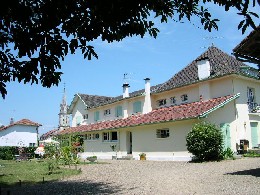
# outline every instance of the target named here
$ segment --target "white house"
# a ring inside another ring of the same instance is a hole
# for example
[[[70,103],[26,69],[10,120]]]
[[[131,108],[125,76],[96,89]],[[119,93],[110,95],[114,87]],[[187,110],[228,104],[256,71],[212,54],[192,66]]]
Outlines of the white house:
[[[12,119],[9,125],[0,128],[0,146],[22,146],[27,147],[32,146],[37,146],[38,142],[38,129],[41,124],[34,122],[31,121],[27,119],[23,119],[16,122],[15,123]]]
[[[150,78],[144,78],[144,89],[130,93],[129,84],[123,83],[123,95],[116,97],[109,97],[81,94],[76,94],[69,108],[69,113],[72,114],[72,127],[59,132],[58,135],[68,136],[72,134],[79,134],[84,136],[84,153],[80,154],[84,158],[87,156],[95,155],[99,158],[111,158],[116,152],[111,150],[111,146],[115,145],[118,156],[131,156],[139,160],[139,153],[145,152],[148,160],[189,160],[191,156],[186,147],[186,136],[194,124],[200,121],[207,121],[219,125],[223,132],[225,137],[225,147],[229,147],[235,152],[237,148],[237,144],[244,140],[249,140],[249,148],[257,147],[260,142],[260,114],[257,106],[260,101],[260,83],[257,70],[237,60],[214,46],[212,46],[188,65],[164,83],[154,86],[150,86]]]

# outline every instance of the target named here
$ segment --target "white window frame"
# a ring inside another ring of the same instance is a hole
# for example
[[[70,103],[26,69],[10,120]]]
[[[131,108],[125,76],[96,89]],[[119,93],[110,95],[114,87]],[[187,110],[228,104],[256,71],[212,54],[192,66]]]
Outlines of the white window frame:
[[[91,140],[92,138],[92,134],[89,133],[85,135],[85,139],[87,140]]]
[[[118,142],[118,132],[116,131],[111,131],[107,132],[103,132],[102,135],[102,141],[105,142]],[[116,140],[112,140],[112,133],[116,133],[117,135],[117,139]],[[105,133],[106,135],[106,139],[104,139],[105,137]]]
[[[94,140],[98,140],[99,138],[99,133],[93,133],[92,136],[93,141]]]
[[[166,129],[157,129],[156,132],[156,138],[159,139],[165,139],[170,137],[170,132],[168,128],[164,128]]]
[[[164,106],[167,104],[167,100],[165,99],[159,99],[161,100],[157,100],[157,103],[159,107]]]
[[[110,142],[110,136],[109,132],[103,132],[102,135],[103,142]],[[105,136],[106,134],[106,138],[105,140]]]

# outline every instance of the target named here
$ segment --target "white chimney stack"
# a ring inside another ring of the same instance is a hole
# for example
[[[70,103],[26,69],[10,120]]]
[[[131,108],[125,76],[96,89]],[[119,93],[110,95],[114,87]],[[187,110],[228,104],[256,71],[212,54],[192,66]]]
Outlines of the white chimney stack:
[[[202,59],[204,60],[197,61],[198,73],[199,80],[205,79],[209,77],[210,75],[210,63],[208,59]]]
[[[124,85],[123,83],[123,98],[129,97],[129,89],[128,88],[130,87],[129,84],[125,83]]]
[[[150,92],[151,94],[150,87],[150,78],[146,78],[144,79],[145,81],[145,97],[143,109],[143,114],[144,114],[148,113],[152,111],[151,100]]]

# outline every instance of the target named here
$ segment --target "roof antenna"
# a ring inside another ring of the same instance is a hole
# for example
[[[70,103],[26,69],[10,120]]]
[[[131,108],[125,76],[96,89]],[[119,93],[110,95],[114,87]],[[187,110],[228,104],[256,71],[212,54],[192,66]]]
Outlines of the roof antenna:
[[[214,47],[215,46],[214,41],[216,39],[220,39],[225,37],[219,36],[210,36],[202,38],[205,40],[209,40],[213,41],[211,42],[211,46]],[[207,46],[203,46],[205,47],[199,47],[202,48],[207,48],[207,47]],[[208,43],[209,47],[208,45],[209,48],[210,47],[210,43],[209,45]]]

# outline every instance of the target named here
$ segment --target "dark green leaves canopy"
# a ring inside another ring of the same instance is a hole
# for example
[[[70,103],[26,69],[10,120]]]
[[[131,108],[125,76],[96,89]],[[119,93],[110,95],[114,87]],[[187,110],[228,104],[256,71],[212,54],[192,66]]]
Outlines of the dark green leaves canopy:
[[[244,20],[240,22],[238,27],[244,32],[248,26],[255,28],[253,19],[259,15],[248,10],[249,0],[240,1],[208,0],[131,0],[9,0],[2,3],[0,9],[0,86],[0,92],[4,98],[7,93],[6,88],[6,83],[17,80],[26,83],[36,83],[41,82],[42,86],[47,87],[54,85],[58,85],[62,73],[58,71],[61,67],[60,61],[69,53],[74,53],[77,49],[81,50],[83,56],[89,60],[93,57],[98,58],[98,56],[89,42],[99,38],[106,42],[120,41],[126,37],[140,35],[142,38],[147,32],[151,37],[156,37],[159,30],[155,27],[151,16],[157,17],[163,22],[170,20],[180,21],[184,19],[190,20],[192,16],[198,17],[205,30],[211,31],[218,28],[217,23],[218,19],[212,19],[208,10],[203,7],[207,2],[211,2],[223,7],[227,11],[232,7],[238,9],[238,14],[243,16]],[[259,1],[253,0],[253,6],[259,6]]]

